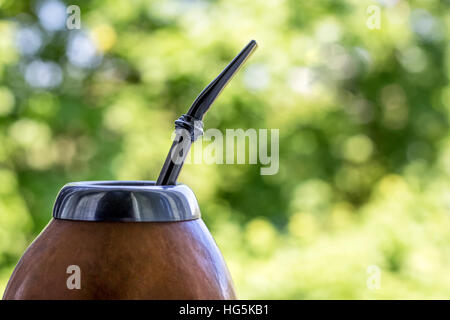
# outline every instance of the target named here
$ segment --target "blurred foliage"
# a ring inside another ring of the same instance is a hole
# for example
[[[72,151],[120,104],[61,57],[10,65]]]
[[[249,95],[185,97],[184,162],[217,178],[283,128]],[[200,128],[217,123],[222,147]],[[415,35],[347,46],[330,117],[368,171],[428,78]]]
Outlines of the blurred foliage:
[[[327,0],[307,1],[185,0],[81,1],[81,30],[67,30],[65,11],[70,2],[0,0],[0,293],[25,248],[48,223],[56,193],[67,181],[156,179],[172,140],[173,121],[187,109],[198,93],[252,37],[261,46],[208,113],[204,128],[280,128],[280,169],[277,175],[261,177],[258,165],[186,165],[179,180],[191,186],[199,200],[203,216],[228,262],[240,298],[344,299],[415,298],[450,298],[450,139],[450,43],[450,1],[412,0]],[[366,284],[370,264],[381,268],[381,289],[371,291]],[[371,29],[366,26],[369,5],[380,7],[381,29]]]

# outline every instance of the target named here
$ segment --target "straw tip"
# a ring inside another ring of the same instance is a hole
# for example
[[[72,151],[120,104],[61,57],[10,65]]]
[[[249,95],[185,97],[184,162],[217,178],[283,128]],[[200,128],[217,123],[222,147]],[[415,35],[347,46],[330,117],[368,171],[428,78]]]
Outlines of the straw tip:
[[[259,44],[255,41],[257,40],[252,39],[249,43],[249,45],[257,47],[258,45]]]

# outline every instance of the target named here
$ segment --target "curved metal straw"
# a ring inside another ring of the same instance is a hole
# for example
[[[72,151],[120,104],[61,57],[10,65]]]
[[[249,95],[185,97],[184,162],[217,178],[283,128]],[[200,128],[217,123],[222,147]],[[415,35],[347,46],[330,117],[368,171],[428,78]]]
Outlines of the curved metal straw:
[[[183,164],[191,145],[199,136],[203,134],[203,125],[202,121],[205,114],[218,96],[234,75],[257,47],[256,41],[251,40],[246,46],[228,65],[199,95],[193,103],[186,114],[181,116],[175,123],[176,135],[156,183],[156,185],[175,185]]]

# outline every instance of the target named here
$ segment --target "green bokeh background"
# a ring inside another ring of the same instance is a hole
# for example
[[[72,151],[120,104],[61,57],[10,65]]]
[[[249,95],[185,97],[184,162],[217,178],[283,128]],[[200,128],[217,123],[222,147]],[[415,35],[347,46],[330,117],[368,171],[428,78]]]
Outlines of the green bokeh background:
[[[81,7],[81,30],[46,31],[36,13],[43,2],[0,0],[0,294],[4,290],[14,267],[23,252],[50,220],[52,205],[59,189],[68,181],[93,180],[155,180],[171,143],[173,121],[186,110],[197,95],[250,39],[256,39],[260,47],[219,98],[206,116],[205,129],[212,128],[280,128],[280,169],[277,175],[260,176],[260,165],[226,165],[186,164],[179,180],[189,185],[198,197],[203,217],[224,254],[240,298],[287,299],[351,299],[450,298],[450,46],[449,41],[450,1],[288,0],[251,1],[247,0],[132,0],[66,2]],[[62,77],[55,87],[40,87],[25,80],[27,66],[36,61],[55,63]],[[72,36],[79,34],[95,44],[96,64],[78,67],[66,53]],[[28,53],[17,42],[22,29],[31,27],[42,40],[37,51]],[[373,264],[381,270],[380,288],[372,291],[367,284]],[[373,20],[373,4],[380,10],[380,29],[369,29]]]

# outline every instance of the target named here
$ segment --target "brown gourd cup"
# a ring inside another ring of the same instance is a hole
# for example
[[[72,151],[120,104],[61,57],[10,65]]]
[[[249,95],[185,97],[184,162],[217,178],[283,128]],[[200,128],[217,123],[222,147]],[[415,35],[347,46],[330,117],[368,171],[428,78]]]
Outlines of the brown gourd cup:
[[[198,203],[192,190],[184,184],[157,186],[152,181],[96,181],[71,183],[63,187],[57,197],[53,211],[53,219],[25,252],[10,277],[3,299],[235,299],[235,294],[231,278],[223,258],[213,238],[201,218]]]
[[[103,181],[70,183],[61,190],[56,201],[51,222],[31,245],[20,260],[9,281],[3,299],[234,299],[235,295],[232,282],[223,258],[210,233],[201,219],[197,201],[191,189],[185,185],[176,182],[191,144],[203,133],[203,116],[234,75],[257,47],[256,41],[252,40],[199,95],[186,113],[175,121],[176,136],[156,183],[141,181]]]

